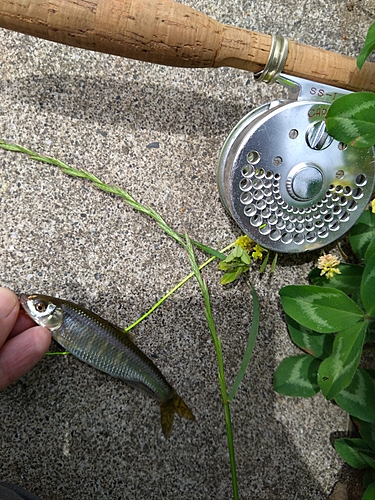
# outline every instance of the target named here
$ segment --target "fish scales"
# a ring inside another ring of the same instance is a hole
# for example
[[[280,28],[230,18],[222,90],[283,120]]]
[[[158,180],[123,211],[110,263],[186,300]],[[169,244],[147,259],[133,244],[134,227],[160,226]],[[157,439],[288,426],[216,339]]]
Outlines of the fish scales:
[[[130,384],[144,384],[144,390],[160,401],[164,401],[170,398],[172,393],[172,388],[154,364],[150,365],[150,360],[132,341],[127,333],[123,331],[87,310],[62,302],[62,308],[64,316],[64,320],[60,328],[52,332],[52,336],[67,350],[81,360],[115,377],[120,378]]]
[[[89,364],[108,374],[121,379],[131,386],[144,391],[159,401],[161,410],[161,425],[164,436],[168,438],[172,428],[175,413],[189,420],[195,420],[193,413],[155,365],[134,343],[128,333],[85,308],[65,300],[38,294],[20,296],[20,302],[26,312],[36,323],[49,329],[53,338],[80,360]]]

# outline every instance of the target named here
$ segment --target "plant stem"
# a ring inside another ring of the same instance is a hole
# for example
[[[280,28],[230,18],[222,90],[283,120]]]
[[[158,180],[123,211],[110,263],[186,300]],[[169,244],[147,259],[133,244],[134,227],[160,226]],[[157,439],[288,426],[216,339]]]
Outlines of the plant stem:
[[[232,426],[231,421],[230,406],[229,401],[223,402],[224,412],[225,418],[227,439],[227,443],[230,461],[231,472],[232,482],[233,496],[234,500],[239,500],[237,477],[236,468],[235,454],[233,438]],[[223,391],[222,396],[223,398]]]
[[[71,353],[67,351],[63,351],[61,352],[46,352],[45,354],[46,356],[63,355],[67,355]]]
[[[221,342],[217,334],[215,325],[212,314],[209,294],[206,282],[203,279],[196,261],[192,244],[187,235],[185,235],[186,241],[187,242],[186,247],[191,265],[202,293],[205,306],[205,313],[207,322],[214,344],[218,366],[218,375],[220,388],[224,410],[228,448],[230,460],[230,465],[232,478],[233,496],[234,500],[238,500],[238,489],[236,473],[236,468],[232,428],[229,403],[225,380],[223,355],[222,354]]]
[[[214,343],[218,366],[218,376],[224,411],[233,490],[233,500],[238,500],[238,492],[234,446],[229,401],[225,380],[224,365],[221,343],[216,331],[212,313],[208,288],[201,275],[200,270],[216,258],[225,259],[224,252],[235,244],[229,245],[220,252],[198,243],[194,242],[197,247],[212,254],[212,257],[199,267],[196,261],[191,240],[185,234],[185,239],[168,226],[162,217],[150,207],[140,204],[128,193],[116,185],[112,186],[106,184],[87,170],[74,168],[54,158],[40,155],[26,148],[0,140],[0,147],[7,150],[26,154],[33,160],[57,166],[67,175],[78,177],[89,180],[96,188],[122,197],[129,206],[153,218],[165,232],[183,246],[187,251],[193,272],[187,276],[161,299],[144,315],[126,329],[127,332],[138,324],[158,307],[190,278],[195,276],[200,287],[204,299],[206,320]],[[231,393],[232,397],[242,378],[251,356],[252,348],[249,353],[249,346],[252,341],[248,340],[247,354],[244,360]],[[253,327],[256,323],[254,320],[250,333],[254,331]],[[54,355],[63,353],[48,353]]]
[[[194,271],[188,275],[176,285],[169,291],[143,315],[133,323],[129,326],[124,329],[125,333],[129,331],[136,326],[145,319],[154,311],[166,300],[181,287],[190,279],[194,276]],[[213,256],[207,260],[199,266],[199,271],[205,267],[217,258],[216,256]],[[232,243],[220,251],[224,258],[227,257],[223,254],[234,245]],[[200,243],[194,242],[197,246],[201,247]],[[209,247],[205,247],[206,249]]]
[[[250,283],[253,301],[253,316],[251,325],[244,356],[243,357],[241,365],[227,400],[231,402],[234,398],[241,382],[246,371],[252,355],[256,340],[259,326],[260,310],[259,303],[259,299],[255,289]]]
[[[174,293],[182,286],[191,278],[194,277],[194,273],[191,273],[182,280],[169,291],[142,316],[129,326],[124,329],[125,332],[128,332],[146,318],[154,311],[167,299]],[[216,257],[212,257],[209,259],[200,266],[200,269],[202,269],[211,262],[216,259]]]

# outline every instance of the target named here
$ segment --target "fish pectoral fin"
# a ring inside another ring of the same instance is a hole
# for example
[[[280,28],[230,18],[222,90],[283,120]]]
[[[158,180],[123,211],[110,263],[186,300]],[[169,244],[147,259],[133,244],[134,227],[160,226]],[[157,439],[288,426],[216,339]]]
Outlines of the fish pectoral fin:
[[[135,344],[136,342],[136,337],[134,333],[130,331],[126,331],[126,330],[116,326],[117,325],[113,325],[121,334],[122,335],[127,337],[131,342]]]
[[[174,391],[172,397],[166,401],[160,404],[161,412],[161,425],[164,436],[167,440],[170,435],[172,429],[174,418],[175,412],[185,419],[194,421],[195,417],[189,408],[180,396]]]

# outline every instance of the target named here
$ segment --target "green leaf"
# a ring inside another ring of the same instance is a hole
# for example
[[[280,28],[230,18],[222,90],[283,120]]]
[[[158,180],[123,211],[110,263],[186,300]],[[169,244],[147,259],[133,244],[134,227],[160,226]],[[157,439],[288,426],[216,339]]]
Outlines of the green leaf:
[[[272,262],[271,267],[270,273],[272,274],[275,270],[278,258],[278,253],[276,253],[274,257]]]
[[[354,147],[361,148],[369,148],[375,144],[375,94],[371,92],[355,92],[357,93],[348,94],[340,97],[331,104],[326,115],[326,125],[328,133],[337,140]]]
[[[375,255],[375,237],[373,237],[368,246],[364,257],[365,262],[369,262],[368,261],[373,255]]]
[[[362,438],[372,449],[375,453],[375,424],[364,421],[356,417],[353,417],[353,420],[359,431]]]
[[[245,273],[248,269],[249,271],[249,266],[244,264],[243,264],[240,260],[236,259],[230,262],[224,261],[220,261],[218,265],[219,270],[230,271],[237,271],[237,269],[242,269]]]
[[[334,338],[332,334],[328,334],[316,332],[301,325],[290,317],[286,315],[286,320],[291,338],[295,344],[307,353],[317,358],[323,359],[331,355]]]
[[[360,360],[367,327],[367,320],[356,324],[338,333],[335,338],[333,345],[332,355],[327,358],[321,363],[318,374],[318,383],[325,397],[329,400],[333,399],[337,394],[348,386],[351,382]]]
[[[308,277],[311,283],[314,285],[338,289],[349,295],[355,294],[360,288],[361,280],[363,272],[363,266],[352,264],[340,264],[338,268],[341,274],[336,274],[330,279],[328,279],[324,276],[320,276],[321,269],[315,268],[310,272]]]
[[[375,342],[375,320],[370,320],[368,324],[368,328],[367,329],[365,343]]]
[[[369,56],[371,53],[375,48],[375,23],[373,23],[368,30],[364,45],[357,59],[357,66],[360,70],[361,69],[365,61]]]
[[[305,397],[309,397],[313,396],[319,391],[319,387],[317,383],[317,372],[321,361],[307,354],[289,357],[283,360],[278,367],[274,375],[274,389],[280,394],[288,396]]]
[[[310,285],[290,285],[282,288],[279,292],[284,310],[291,317],[302,325],[321,333],[328,333],[342,330],[360,321],[364,316],[362,310],[345,294],[339,290]]]
[[[213,248],[207,246],[195,240],[191,240],[194,246],[207,253],[210,255],[214,256],[220,260],[224,260],[226,259],[226,255],[224,253],[220,252]],[[178,233],[181,238],[185,235]]]
[[[375,470],[369,467],[365,470],[365,472],[363,476],[363,485],[366,489],[371,483],[375,482]],[[375,494],[374,497],[372,498],[375,498]]]
[[[223,262],[229,263],[236,259],[237,258],[234,253],[234,251],[232,251],[226,258]]]
[[[241,255],[241,260],[244,264],[249,265],[251,261],[249,254],[247,252],[243,251],[243,253]]]
[[[365,267],[362,279],[361,286],[361,299],[365,309],[366,313],[370,316],[375,316],[375,255],[372,255],[368,261]]]
[[[232,255],[236,258],[241,258],[241,257],[244,252],[244,251],[241,246],[237,245],[239,246],[235,246],[235,247],[231,254]]]
[[[356,438],[341,438],[334,441],[334,446],[339,455],[342,457],[344,461],[348,463],[351,467],[359,469],[365,468],[369,466],[370,464],[375,463],[375,453],[362,439]]]
[[[267,252],[261,265],[259,269],[259,272],[260,274],[263,273],[267,265],[269,258],[269,252]],[[271,271],[272,273],[272,269],[271,267]]]
[[[374,500],[375,496],[375,482],[374,482],[369,485],[368,485],[364,494],[362,497],[362,500]]]
[[[232,267],[229,262],[228,264],[226,261],[220,261],[218,265],[218,268],[223,271],[226,271],[232,268]]]
[[[350,231],[350,244],[353,250],[359,259],[364,259],[367,250],[373,238],[375,238],[375,215],[369,210],[365,210],[354,225]]]
[[[229,271],[223,275],[220,281],[220,284],[225,285],[231,283],[237,279],[241,274],[247,272],[248,268],[243,267],[239,267],[234,270],[230,271]]]
[[[375,406],[374,402],[375,388],[375,380],[362,368],[358,367],[349,386],[336,395],[335,400],[338,405],[348,413],[365,421],[370,422],[375,422]]]

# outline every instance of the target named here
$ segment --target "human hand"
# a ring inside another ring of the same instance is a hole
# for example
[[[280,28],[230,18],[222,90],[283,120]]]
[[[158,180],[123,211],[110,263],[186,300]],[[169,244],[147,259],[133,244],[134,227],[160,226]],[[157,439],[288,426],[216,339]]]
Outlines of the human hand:
[[[0,287],[0,391],[19,378],[31,369],[42,358],[49,347],[51,340],[51,334],[47,329],[40,326],[35,326],[35,323],[28,317],[20,312],[20,307],[18,298],[13,292],[8,289]]]

